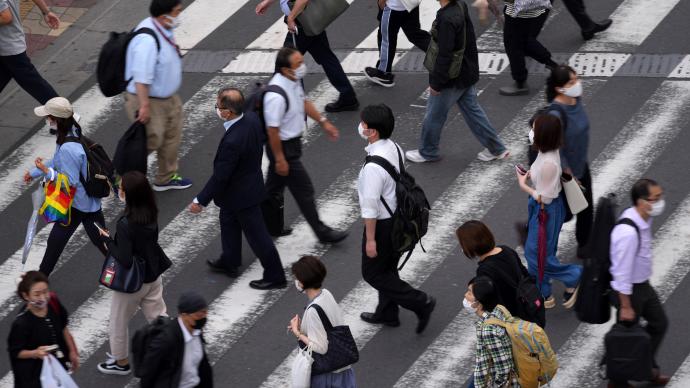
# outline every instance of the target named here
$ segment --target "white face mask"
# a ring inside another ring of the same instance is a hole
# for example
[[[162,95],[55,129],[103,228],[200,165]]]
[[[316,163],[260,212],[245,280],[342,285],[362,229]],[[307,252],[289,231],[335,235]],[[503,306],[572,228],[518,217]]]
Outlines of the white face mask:
[[[306,64],[302,63],[297,69],[294,69],[294,74],[295,78],[300,79],[304,78],[306,75],[308,70]]]
[[[651,205],[651,209],[649,213],[650,217],[656,217],[662,214],[665,208],[665,199],[661,199],[656,202],[649,205]]]
[[[365,128],[363,126],[361,122],[360,122],[358,126],[358,133],[361,138],[365,140],[368,140],[369,138],[370,137],[365,134],[364,133]]]
[[[225,119],[222,115],[222,114],[221,110],[217,107],[216,106],[215,111],[217,115],[221,120],[225,120]]]
[[[165,15],[165,16],[168,21],[169,22],[168,27],[170,30],[173,30],[179,27],[180,26],[180,22],[178,17],[173,16],[169,15]]]
[[[304,291],[304,289],[300,281],[296,279],[294,280],[295,288],[301,293],[305,292]]]
[[[534,144],[534,131],[532,128],[529,132],[528,136],[529,140],[529,144],[532,145]]]
[[[574,85],[569,88],[562,88],[562,94],[569,97],[577,98],[581,96],[583,92],[583,88],[581,82],[577,81]]]
[[[470,313],[475,314],[476,314],[477,309],[471,305],[474,302],[470,302],[468,299],[464,298],[463,301],[463,305],[464,309]]]

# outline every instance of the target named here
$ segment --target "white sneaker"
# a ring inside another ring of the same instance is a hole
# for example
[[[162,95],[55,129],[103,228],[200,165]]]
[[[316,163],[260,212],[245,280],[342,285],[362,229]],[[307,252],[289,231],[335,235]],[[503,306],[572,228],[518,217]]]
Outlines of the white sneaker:
[[[498,155],[493,155],[488,149],[484,149],[484,150],[477,154],[477,158],[482,161],[491,161],[499,159],[503,159],[509,156],[510,152],[507,150]]]
[[[544,301],[544,305],[545,309],[550,309],[555,307],[556,305],[556,301],[554,297],[552,296],[549,297],[549,298]]]
[[[129,364],[122,366],[118,365],[115,359],[108,353],[106,353],[107,359],[105,362],[98,364],[97,369],[102,373],[112,375],[127,375],[131,372],[131,368]]]
[[[406,159],[410,161],[411,162],[418,163],[422,163],[430,161],[425,158],[420,154],[418,150],[411,150],[405,152]]]

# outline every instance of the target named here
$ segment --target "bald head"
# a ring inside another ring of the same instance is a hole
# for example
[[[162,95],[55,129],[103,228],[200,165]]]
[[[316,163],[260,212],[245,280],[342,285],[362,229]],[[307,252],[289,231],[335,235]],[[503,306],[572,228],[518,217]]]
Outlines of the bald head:
[[[217,105],[220,110],[224,113],[227,111],[235,116],[238,116],[242,114],[245,101],[242,93],[239,89],[227,87],[219,90],[217,98]]]

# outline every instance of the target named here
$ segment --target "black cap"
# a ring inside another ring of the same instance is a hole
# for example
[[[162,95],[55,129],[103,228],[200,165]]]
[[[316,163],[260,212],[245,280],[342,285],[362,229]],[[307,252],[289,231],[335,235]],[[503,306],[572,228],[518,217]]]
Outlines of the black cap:
[[[208,305],[204,297],[197,292],[193,291],[188,291],[183,293],[180,297],[178,301],[178,313],[185,313],[189,314],[197,312],[204,309],[208,307]]]

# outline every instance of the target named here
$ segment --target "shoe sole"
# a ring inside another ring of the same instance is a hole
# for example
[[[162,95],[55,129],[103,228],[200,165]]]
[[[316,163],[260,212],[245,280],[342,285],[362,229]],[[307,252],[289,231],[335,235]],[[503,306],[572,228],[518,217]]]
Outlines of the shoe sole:
[[[481,161],[487,162],[491,161],[504,159],[508,157],[509,157],[510,153],[509,152],[504,155],[500,156],[496,156],[492,155],[492,158],[487,158],[477,155],[477,159]]]
[[[171,190],[181,190],[190,188],[193,185],[189,184],[191,185],[177,186],[161,186],[153,185],[152,188],[154,191],[161,192]]]
[[[366,78],[370,81],[381,86],[388,88],[395,86],[395,82],[390,83],[386,83],[378,78],[377,77],[373,77],[368,74],[367,75],[366,71],[363,72]]]
[[[101,373],[111,375],[128,375],[131,373],[131,369],[127,371],[119,371],[107,369],[102,368],[99,364],[97,367],[97,368]]]
[[[346,235],[340,238],[332,240],[319,240],[321,243],[326,244],[335,244],[341,242],[347,238],[348,237],[347,233]]]
[[[563,303],[563,307],[564,307],[567,309],[569,309],[573,307],[576,302],[579,289],[579,287],[577,287],[573,293],[573,294],[568,300]]]
[[[287,287],[287,283],[283,284],[269,287],[262,288],[264,287],[257,287],[251,284],[249,284],[250,288],[262,291],[265,291],[275,289],[283,289]]]
[[[550,301],[546,300],[544,301],[544,305],[545,309],[551,309],[556,307],[556,304],[555,299],[554,299],[549,302]]]
[[[360,315],[360,319],[364,322],[369,323],[367,324],[382,325],[389,327],[399,327],[401,323],[399,322],[401,321],[384,321],[386,322],[378,321],[371,321],[363,319]]]

